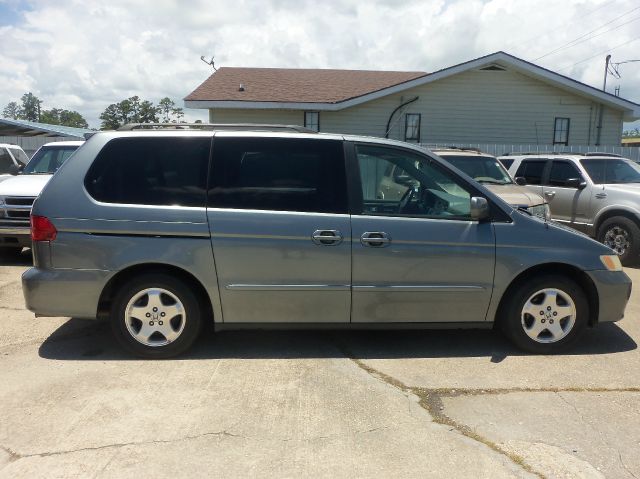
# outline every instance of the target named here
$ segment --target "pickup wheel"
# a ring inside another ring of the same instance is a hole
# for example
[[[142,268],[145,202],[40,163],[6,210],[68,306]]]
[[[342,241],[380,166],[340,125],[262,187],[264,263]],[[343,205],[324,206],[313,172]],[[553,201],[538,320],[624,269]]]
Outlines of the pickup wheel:
[[[640,260],[640,229],[634,221],[626,217],[621,216],[617,216],[605,220],[599,228],[597,239],[604,244],[612,249],[618,254],[623,265],[628,266],[636,265]]]
[[[589,314],[589,308],[586,296],[581,287],[571,279],[562,276],[544,275],[527,280],[510,292],[510,296],[501,311],[501,315],[498,319],[503,331],[520,349],[537,354],[552,354],[560,352],[573,345],[587,326]]]
[[[198,337],[202,325],[200,305],[197,297],[185,283],[166,274],[146,274],[134,278],[121,286],[117,292],[110,315],[112,329],[119,343],[129,352],[142,358],[169,358],[180,354],[187,350]]]

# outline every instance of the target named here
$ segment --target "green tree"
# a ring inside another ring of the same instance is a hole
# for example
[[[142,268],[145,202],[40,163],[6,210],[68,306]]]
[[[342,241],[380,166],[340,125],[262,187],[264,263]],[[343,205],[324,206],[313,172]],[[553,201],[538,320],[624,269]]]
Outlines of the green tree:
[[[162,118],[162,122],[167,123],[178,123],[182,121],[184,117],[184,112],[182,108],[176,106],[174,101],[167,97],[160,99],[158,106]]]
[[[5,118],[14,119],[21,119],[21,110],[17,102],[13,101],[8,103],[3,110],[2,116]]]
[[[88,124],[79,112],[62,109],[54,108],[52,109],[43,111],[41,115],[41,122],[49,124],[60,125],[81,128],[88,128]]]
[[[158,122],[158,115],[160,112],[160,108],[153,105],[153,103],[147,100],[141,101],[137,95],[110,105],[104,110],[100,116],[102,122],[101,129],[116,129],[128,123],[154,123]]]
[[[29,92],[22,95],[21,100],[22,104],[21,109],[21,119],[23,119],[36,122],[40,121],[40,112],[42,101],[32,93]]]

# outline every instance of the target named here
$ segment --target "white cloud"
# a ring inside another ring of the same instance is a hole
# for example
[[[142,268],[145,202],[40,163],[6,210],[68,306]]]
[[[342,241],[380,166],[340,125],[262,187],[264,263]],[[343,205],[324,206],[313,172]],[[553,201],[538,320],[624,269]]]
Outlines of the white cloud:
[[[627,12],[631,12],[595,33],[638,18],[635,22],[537,61],[542,66],[562,73],[600,88],[606,53],[572,67],[577,62],[639,36],[640,10],[630,11],[637,7],[637,0],[545,0],[529,1],[503,0],[369,0],[323,0],[251,0],[185,1],[157,0],[150,2],[71,0],[21,2],[0,0],[0,38],[0,86],[0,107],[30,90],[45,101],[45,107],[59,107],[79,110],[95,128],[100,124],[98,117],[107,105],[133,95],[155,101],[167,95],[179,102],[212,72],[199,58],[214,55],[217,66],[250,66],[416,70],[432,71],[502,49],[530,61]],[[622,79],[609,78],[610,91],[619,84],[622,96],[640,103],[640,63],[621,65]],[[638,58],[638,41],[611,51],[615,62]],[[191,119],[207,117],[203,112],[187,112]]]

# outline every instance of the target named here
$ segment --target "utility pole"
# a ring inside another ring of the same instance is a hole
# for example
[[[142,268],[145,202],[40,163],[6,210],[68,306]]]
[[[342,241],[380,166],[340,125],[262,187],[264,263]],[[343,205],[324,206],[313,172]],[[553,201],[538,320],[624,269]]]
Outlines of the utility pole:
[[[602,128],[604,108],[604,104],[600,102],[599,111],[599,116],[597,130],[596,141],[595,145],[600,147]],[[603,85],[602,91],[606,92],[606,85],[609,66],[611,56],[610,54],[606,56]]]

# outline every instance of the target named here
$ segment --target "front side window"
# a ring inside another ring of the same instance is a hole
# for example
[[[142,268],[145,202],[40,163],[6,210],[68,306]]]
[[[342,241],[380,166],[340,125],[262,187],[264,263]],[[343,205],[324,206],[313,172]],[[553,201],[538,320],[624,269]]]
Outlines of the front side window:
[[[464,183],[434,161],[422,155],[397,149],[365,145],[360,145],[356,147],[362,187],[362,215],[381,215],[438,218],[443,219],[470,219],[470,204],[471,194]]]
[[[319,112],[315,111],[305,111],[304,114],[304,125],[305,127],[317,132],[319,131]]]
[[[553,144],[568,145],[569,134],[570,120],[569,118],[555,118],[554,127],[554,133]]]
[[[324,213],[344,213],[348,212],[346,174],[342,142],[330,140],[305,140],[270,138],[215,138],[213,152],[213,163],[209,185],[209,207],[225,208]]]
[[[582,180],[582,176],[576,167],[571,163],[567,161],[563,161],[553,160],[549,177],[548,184],[552,186],[567,187],[567,181],[570,179],[577,179]]]
[[[420,137],[421,114],[406,114],[405,119],[405,141],[420,143]]]
[[[640,183],[640,166],[626,159],[602,158],[592,158],[579,160],[591,178],[592,182],[596,184],[633,183]]]
[[[23,171],[23,174],[54,174],[70,156],[77,150],[78,146],[63,146],[59,147],[54,146],[50,147],[43,147],[39,149]]]
[[[29,162],[29,158],[26,154],[22,149],[13,148],[9,148],[9,149],[13,156],[15,160],[16,160],[24,165],[25,165]]]
[[[546,160],[523,160],[516,172],[515,177],[524,177],[529,185],[540,185],[542,181],[542,177],[546,164]]]
[[[211,138],[205,137],[155,137],[115,138],[106,144],[96,158],[85,179],[85,185],[90,195],[98,201],[109,203],[170,206],[204,207]]]

